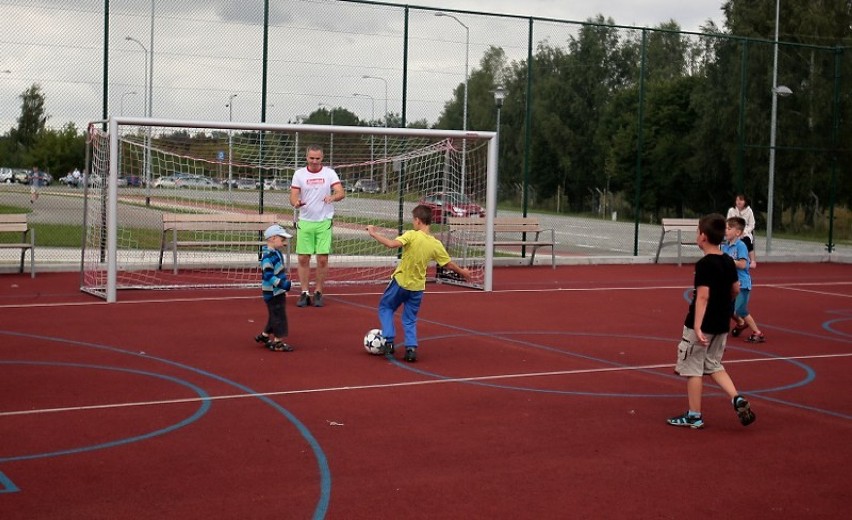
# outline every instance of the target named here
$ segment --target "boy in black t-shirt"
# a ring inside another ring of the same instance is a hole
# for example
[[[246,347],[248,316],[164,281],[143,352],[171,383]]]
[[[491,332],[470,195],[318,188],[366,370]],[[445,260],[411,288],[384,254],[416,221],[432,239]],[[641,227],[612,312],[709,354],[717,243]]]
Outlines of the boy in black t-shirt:
[[[730,398],[741,423],[746,426],[754,422],[755,416],[747,400],[738,393],[732,380],[721,363],[725,347],[732,302],[740,290],[736,267],[731,257],[722,253],[720,245],[725,236],[726,220],[722,215],[713,214],[702,217],[699,221],[697,232],[697,243],[704,255],[695,265],[693,297],[684,323],[682,338],[678,346],[678,357],[675,369],[676,373],[687,378],[687,391],[689,410],[682,415],[667,419],[668,424],[698,429],[704,426],[701,410],[703,375],[710,375],[713,380]]]

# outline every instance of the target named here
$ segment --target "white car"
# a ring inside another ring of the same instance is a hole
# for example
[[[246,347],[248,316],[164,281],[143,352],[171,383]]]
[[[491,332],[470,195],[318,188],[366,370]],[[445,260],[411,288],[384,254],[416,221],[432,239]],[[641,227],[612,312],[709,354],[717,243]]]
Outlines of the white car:
[[[3,167],[5,168],[0,168],[0,182],[5,183],[10,183],[14,182],[14,172],[11,168],[7,168]]]
[[[237,189],[242,190],[252,190],[258,187],[256,182],[252,179],[241,178],[234,181]]]
[[[175,187],[176,177],[172,175],[167,176],[161,176],[156,179],[153,185],[156,188]]]
[[[222,189],[222,185],[207,177],[199,176],[194,176],[192,177],[184,177],[178,178],[175,182],[175,187],[186,189],[192,188],[199,189]]]
[[[280,179],[266,179],[264,182],[264,190],[286,190],[290,188],[289,184],[285,181]]]

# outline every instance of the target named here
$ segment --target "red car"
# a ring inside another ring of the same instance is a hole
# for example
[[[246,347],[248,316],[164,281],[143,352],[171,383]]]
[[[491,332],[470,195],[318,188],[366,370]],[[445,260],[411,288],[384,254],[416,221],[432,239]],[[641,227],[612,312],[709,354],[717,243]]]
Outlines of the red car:
[[[445,223],[447,217],[485,217],[485,212],[483,208],[471,200],[466,196],[457,192],[437,192],[424,196],[419,203],[430,207],[432,211],[432,223]]]

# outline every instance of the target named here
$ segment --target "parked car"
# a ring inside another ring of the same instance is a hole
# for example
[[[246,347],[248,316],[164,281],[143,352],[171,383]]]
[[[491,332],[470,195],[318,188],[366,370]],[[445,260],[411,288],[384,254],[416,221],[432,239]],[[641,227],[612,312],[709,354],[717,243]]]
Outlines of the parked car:
[[[175,185],[177,178],[175,175],[168,175],[164,176],[161,176],[156,179],[153,185],[154,188],[160,188],[175,187]]]
[[[13,172],[13,181],[22,184],[27,184],[29,179],[30,171],[25,169],[14,169]]]
[[[447,217],[485,217],[484,209],[464,195],[457,192],[438,192],[429,194],[422,198],[419,203],[430,207],[432,211],[432,223],[445,223]]]
[[[10,183],[14,182],[14,172],[12,168],[0,168],[0,182],[5,183]]]
[[[354,186],[354,192],[373,193],[378,193],[382,190],[377,180],[369,179],[359,179]]]
[[[76,187],[82,183],[82,177],[74,177],[73,173],[69,173],[64,176],[59,178],[58,181],[60,184],[65,185],[71,187]]]
[[[129,187],[143,187],[143,182],[141,177],[137,175],[128,175],[124,177],[126,183],[125,185]]]
[[[240,190],[252,190],[258,188],[258,184],[255,180],[246,178],[241,178],[236,180],[236,188]]]
[[[198,189],[222,189],[222,185],[207,177],[199,176],[192,176],[190,177],[180,177],[175,180],[175,187],[185,189],[193,188]]]
[[[289,190],[290,187],[289,182],[281,179],[266,179],[264,182],[264,190]]]

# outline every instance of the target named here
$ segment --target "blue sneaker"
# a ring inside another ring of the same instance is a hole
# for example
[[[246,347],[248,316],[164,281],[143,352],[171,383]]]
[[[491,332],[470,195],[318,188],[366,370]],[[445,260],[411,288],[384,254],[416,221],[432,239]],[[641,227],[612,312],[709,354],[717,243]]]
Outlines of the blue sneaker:
[[[687,412],[681,415],[667,419],[667,423],[674,426],[689,427],[693,429],[698,429],[703,428],[704,424],[702,417],[691,415]]]

